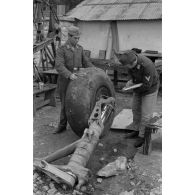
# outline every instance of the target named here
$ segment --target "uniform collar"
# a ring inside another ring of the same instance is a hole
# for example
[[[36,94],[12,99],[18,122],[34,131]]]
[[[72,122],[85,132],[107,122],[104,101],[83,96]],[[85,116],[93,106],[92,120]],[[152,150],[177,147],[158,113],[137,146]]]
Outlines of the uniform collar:
[[[76,47],[78,50],[78,43],[74,48],[74,45],[73,47],[71,43],[68,39],[66,43],[66,48],[71,50],[74,51]]]
[[[136,68],[139,70],[141,66],[140,64],[137,64]]]

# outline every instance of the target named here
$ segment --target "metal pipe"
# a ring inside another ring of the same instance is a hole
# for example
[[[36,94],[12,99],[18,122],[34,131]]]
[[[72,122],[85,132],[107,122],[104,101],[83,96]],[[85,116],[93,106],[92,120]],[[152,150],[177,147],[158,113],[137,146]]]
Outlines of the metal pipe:
[[[113,111],[113,110],[112,106],[108,105],[107,106],[106,104],[105,109],[102,113],[101,118],[103,124],[105,124],[107,119],[108,119]]]

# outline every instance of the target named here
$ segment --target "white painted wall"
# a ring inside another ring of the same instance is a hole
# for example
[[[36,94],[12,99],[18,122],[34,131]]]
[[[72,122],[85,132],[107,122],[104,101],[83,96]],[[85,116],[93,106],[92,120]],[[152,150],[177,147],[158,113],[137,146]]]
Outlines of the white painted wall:
[[[94,58],[98,58],[99,56],[99,50],[106,50],[107,44],[107,39],[109,27],[109,22],[85,22],[81,21],[78,23],[78,27],[79,27],[82,34],[81,35],[79,42],[80,46],[81,44],[85,50],[90,50],[91,52],[91,57]]]
[[[119,50],[125,50],[134,48],[138,48],[144,50],[156,50],[162,53],[162,24],[161,20],[151,20],[147,21],[117,21],[118,28],[119,40]],[[99,50],[106,50],[107,46],[107,38],[110,24],[107,22],[102,22],[94,21],[90,22],[78,21],[78,25],[82,33],[80,38],[79,43],[83,46],[85,50],[91,50],[91,58],[99,58]]]
[[[119,35],[119,46],[120,50],[124,50],[134,48],[138,48],[143,50],[156,50],[160,52],[162,52],[162,24],[161,20],[150,20],[148,21],[118,21],[117,23]]]

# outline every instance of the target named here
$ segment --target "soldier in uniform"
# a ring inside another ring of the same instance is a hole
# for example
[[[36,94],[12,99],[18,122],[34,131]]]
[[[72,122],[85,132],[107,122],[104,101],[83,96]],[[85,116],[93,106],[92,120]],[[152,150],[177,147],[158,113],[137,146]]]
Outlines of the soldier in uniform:
[[[56,56],[55,67],[58,73],[59,73],[58,80],[58,86],[60,97],[61,102],[61,106],[60,121],[58,127],[53,133],[59,133],[66,129],[67,123],[67,119],[65,111],[65,98],[66,92],[68,85],[71,80],[77,79],[77,75],[76,72],[81,68],[93,67],[93,65],[85,55],[84,52],[83,47],[78,44],[78,43],[80,36],[79,28],[74,26],[70,26],[68,30],[68,39],[66,43],[60,47],[58,48]]]
[[[152,61],[144,55],[138,54],[135,51],[130,50],[123,52],[115,53],[122,65],[126,66],[128,68],[128,72],[131,79],[126,83],[126,87],[132,86],[133,84],[137,84],[142,83],[142,86],[137,88],[133,89],[133,100],[132,105],[133,119],[133,123],[128,127],[130,130],[134,130],[134,136],[138,136],[134,146],[136,147],[140,147],[144,142],[144,138],[145,128],[146,125],[153,113],[154,108],[156,104],[159,84],[159,79],[158,74]]]

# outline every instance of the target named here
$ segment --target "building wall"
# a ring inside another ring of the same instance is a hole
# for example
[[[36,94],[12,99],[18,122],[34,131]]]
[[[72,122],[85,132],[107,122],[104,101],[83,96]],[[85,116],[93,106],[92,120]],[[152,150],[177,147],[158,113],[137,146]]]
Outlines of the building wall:
[[[119,50],[125,50],[134,48],[138,48],[143,50],[154,50],[162,52],[162,24],[161,20],[151,21],[118,21],[117,23],[119,39]],[[91,50],[91,58],[99,58],[99,50],[106,50],[107,46],[107,42],[108,34],[110,26],[110,21],[106,22],[102,21],[102,22],[95,21],[89,22],[79,21],[78,24],[82,33],[79,42],[86,50]]]
[[[161,20],[156,20],[150,21],[152,20],[148,21],[119,21],[117,22],[119,38],[119,46],[120,50],[124,50],[134,48],[138,48],[144,50],[156,50],[160,52],[162,51],[162,24]]]
[[[81,35],[79,42],[84,48],[86,50],[90,50],[91,52],[91,57],[94,58],[98,58],[99,56],[99,50],[106,50],[107,46],[107,40],[109,29],[109,22],[85,22],[81,21],[77,23],[79,24],[78,25],[82,34]]]

